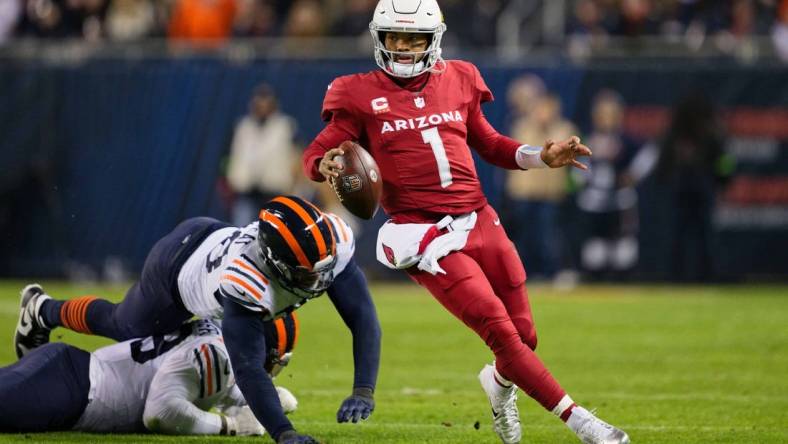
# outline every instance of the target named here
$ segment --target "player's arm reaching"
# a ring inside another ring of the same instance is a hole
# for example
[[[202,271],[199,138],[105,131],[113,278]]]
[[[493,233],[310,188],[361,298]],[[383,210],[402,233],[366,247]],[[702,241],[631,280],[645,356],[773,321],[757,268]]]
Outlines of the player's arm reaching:
[[[277,392],[270,377],[265,370],[266,354],[266,343],[263,317],[260,312],[251,310],[232,298],[224,298],[224,317],[222,325],[224,339],[237,384],[254,414],[276,442],[282,444],[306,444],[318,442],[309,436],[297,434],[293,426],[286,417],[281,405]]]
[[[556,168],[568,165],[587,170],[587,166],[575,159],[580,156],[591,156],[591,150],[580,142],[579,137],[575,136],[565,140],[556,142],[551,140],[545,141],[544,147],[530,147],[499,133],[487,120],[481,109],[481,103],[492,100],[492,95],[474,66],[474,75],[477,94],[477,98],[470,106],[467,124],[469,145],[473,147],[487,162],[506,169],[520,169],[541,168],[545,167]]]
[[[375,406],[373,395],[375,389],[380,357],[381,331],[374,304],[370,295],[365,276],[352,258],[345,268],[336,278],[326,292],[353,336],[353,351],[355,368],[353,390],[352,394],[343,401],[337,413],[337,422],[357,422],[361,419],[366,419],[372,412]]]
[[[328,123],[307,148],[303,155],[303,166],[305,174],[311,179],[318,182],[325,181],[330,169],[340,169],[339,163],[333,161],[334,156],[345,154],[337,147],[346,140],[358,141],[362,133],[359,121],[347,107],[347,100],[342,95],[347,93],[343,78],[334,80],[330,86],[323,103],[322,119]],[[325,161],[321,162],[324,157]]]
[[[265,431],[248,407],[241,407],[234,416],[227,416],[204,411],[196,406],[195,402],[211,397],[222,398],[227,390],[228,367],[227,357],[223,349],[215,344],[207,342],[194,347],[189,347],[180,352],[171,354],[164,362],[151,383],[143,415],[143,423],[151,432],[175,434],[253,435],[262,435]]]

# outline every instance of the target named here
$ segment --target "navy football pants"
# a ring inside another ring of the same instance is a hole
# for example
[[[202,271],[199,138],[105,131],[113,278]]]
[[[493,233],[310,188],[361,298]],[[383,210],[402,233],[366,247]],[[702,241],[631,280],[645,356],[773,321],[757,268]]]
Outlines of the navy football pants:
[[[185,262],[210,233],[230,225],[211,218],[201,217],[185,220],[153,246],[145,261],[140,280],[129,289],[123,301],[117,304],[101,299],[94,300],[87,307],[85,314],[85,322],[91,333],[120,341],[152,335],[169,333],[194,316],[182,304],[177,284],[178,273]],[[58,319],[44,319],[51,325],[63,325],[58,316],[52,316]]]
[[[61,343],[50,343],[35,349],[14,364],[0,369],[0,432],[38,432],[71,429],[79,419],[87,405],[90,386],[89,374],[90,354],[78,348]]]

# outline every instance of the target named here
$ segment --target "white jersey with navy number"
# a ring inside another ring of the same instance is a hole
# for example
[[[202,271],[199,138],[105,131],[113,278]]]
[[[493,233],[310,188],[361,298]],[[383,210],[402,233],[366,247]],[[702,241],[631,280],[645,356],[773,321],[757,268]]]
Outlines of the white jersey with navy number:
[[[265,320],[279,316],[291,307],[305,303],[305,298],[280,286],[264,267],[257,239],[258,233],[257,222],[242,228],[224,228],[210,234],[186,261],[178,275],[178,286],[184,306],[192,313],[201,318],[221,318],[223,310],[219,302],[222,297],[229,298],[254,311],[266,312]],[[353,233],[348,224],[339,217],[329,213],[324,213],[332,225],[336,238],[337,260],[334,270],[334,276],[341,274],[353,256],[355,246]]]
[[[73,429],[94,432],[138,432],[146,430],[143,420],[146,409],[156,409],[156,404],[161,399],[168,399],[169,409],[176,405],[178,421],[189,426],[183,427],[182,433],[218,433],[221,425],[219,416],[204,411],[219,402],[224,402],[234,387],[229,361],[219,328],[210,321],[202,320],[185,324],[179,331],[172,334],[130,340],[101,348],[91,354],[89,374],[91,384],[86,408]]]

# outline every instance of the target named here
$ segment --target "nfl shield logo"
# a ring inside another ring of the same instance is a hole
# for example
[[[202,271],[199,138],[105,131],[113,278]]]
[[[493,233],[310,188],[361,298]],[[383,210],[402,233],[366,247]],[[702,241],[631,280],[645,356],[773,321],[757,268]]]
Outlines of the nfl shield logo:
[[[423,97],[416,97],[414,100],[415,106],[420,109],[425,107],[425,101]]]
[[[352,193],[361,190],[362,186],[361,178],[358,174],[351,175],[342,177],[342,187],[345,193]]]

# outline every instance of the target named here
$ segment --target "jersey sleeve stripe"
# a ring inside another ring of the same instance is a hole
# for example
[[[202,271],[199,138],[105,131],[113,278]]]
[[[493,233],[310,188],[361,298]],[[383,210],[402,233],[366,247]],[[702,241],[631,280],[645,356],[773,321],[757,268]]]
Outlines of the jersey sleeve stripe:
[[[206,396],[210,396],[214,393],[213,386],[213,363],[209,354],[208,349],[206,344],[201,345],[201,351],[205,358],[207,364],[206,367],[206,379],[205,377],[207,387]]]
[[[245,254],[241,254],[241,257],[245,260],[247,264],[251,266],[259,272],[264,276],[265,276],[265,272],[260,268],[254,260]]]
[[[261,311],[263,308],[251,301],[251,298],[243,299],[240,297],[231,295],[220,289],[220,293],[222,297],[233,300],[234,302],[238,303],[251,310],[256,311]]]
[[[266,292],[266,287],[257,279],[253,276],[249,274],[244,270],[237,268],[233,266],[229,266],[226,270],[230,275],[233,275],[242,279],[253,285],[257,288],[262,292]]]
[[[207,347],[210,349],[214,364],[214,371],[216,383],[216,392],[220,391],[222,388],[222,383],[221,378],[222,374],[221,363],[218,353],[215,346],[211,344]]]
[[[238,266],[249,272],[255,276],[265,284],[267,285],[269,282],[262,273],[257,270],[251,266],[245,263],[238,259],[234,259],[233,263]]]
[[[334,225],[338,228],[336,231],[340,232],[342,241],[347,243],[348,239],[348,236],[344,226],[344,223],[340,220],[339,220],[338,216],[329,213],[330,219]]]
[[[256,290],[251,286],[242,280],[235,276],[226,274],[222,276],[222,280],[227,280],[235,283],[241,286],[249,292],[253,296],[259,301],[262,299],[262,295],[259,294],[257,290]]]
[[[205,395],[205,379],[204,368],[201,355],[197,349],[194,349],[193,352],[198,365],[200,377],[200,392],[199,397],[204,399]]]
[[[284,355],[286,348],[287,334],[283,318],[277,318],[274,322],[277,332],[277,336],[278,342],[277,347],[278,357]]]
[[[291,199],[283,196],[280,196],[273,199],[273,201],[281,203],[285,205],[295,212],[303,221],[310,230],[316,242],[318,249],[319,258],[324,259],[328,253],[328,247],[327,243],[319,229],[315,220],[297,203]],[[322,213],[318,211],[318,215]]]
[[[312,269],[312,265],[299,244],[288,227],[283,224],[277,217],[271,215],[265,210],[260,211],[260,220],[274,225],[298,260],[301,265],[311,270]]]
[[[292,312],[292,319],[294,326],[294,330],[292,342],[291,346],[291,350],[295,348],[299,335],[300,329],[299,331],[300,325],[298,317],[295,312]]]

